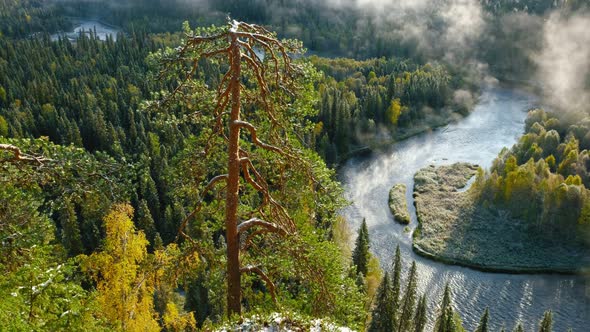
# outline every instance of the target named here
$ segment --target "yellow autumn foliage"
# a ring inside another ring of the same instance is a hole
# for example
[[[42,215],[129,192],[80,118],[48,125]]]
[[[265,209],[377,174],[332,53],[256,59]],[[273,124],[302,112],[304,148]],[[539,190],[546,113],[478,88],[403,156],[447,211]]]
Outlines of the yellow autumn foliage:
[[[147,248],[148,242],[143,232],[136,231],[132,221],[133,209],[130,205],[124,204],[114,205],[112,210],[104,219],[106,230],[106,238],[103,252],[94,253],[84,260],[83,269],[88,272],[97,284],[97,301],[100,308],[99,313],[107,321],[112,323],[115,329],[123,331],[160,331],[160,327],[156,319],[157,315],[154,309],[153,300],[154,280],[150,275],[149,270],[142,266],[147,257]]]

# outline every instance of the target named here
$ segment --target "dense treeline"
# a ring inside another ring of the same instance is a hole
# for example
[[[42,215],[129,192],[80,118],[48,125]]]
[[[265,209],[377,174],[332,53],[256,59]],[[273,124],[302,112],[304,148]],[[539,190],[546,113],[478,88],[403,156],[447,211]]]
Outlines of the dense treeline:
[[[4,0],[0,2],[0,36],[18,37],[20,38],[29,36],[34,33],[45,32],[54,32],[71,28],[71,23],[69,19],[61,14],[56,6],[43,0]]]
[[[157,80],[149,79],[148,68],[145,58],[164,43],[170,44],[175,36],[150,37],[140,34],[103,42],[84,34],[75,44],[63,39],[52,43],[47,37],[21,40],[0,39],[0,72],[4,73],[0,79],[0,134],[17,138],[46,136],[53,142],[65,145],[73,144],[91,151],[103,151],[115,157],[138,165],[135,176],[136,192],[132,196],[132,204],[137,212],[137,218],[154,225],[146,225],[151,240],[158,234],[166,243],[171,240],[184,212],[182,207],[170,198],[166,173],[171,159],[183,148],[190,126],[186,123],[155,121],[149,113],[138,111],[140,102],[150,96],[150,91],[160,91],[163,87]],[[380,134],[431,124],[432,120],[447,121],[451,116],[443,108],[454,102],[453,92],[459,83],[453,83],[445,67],[438,65],[419,66],[408,61],[379,59],[360,62],[346,59],[330,60],[313,57],[309,60],[326,74],[316,85],[320,93],[319,114],[311,120],[317,122],[316,129],[308,142],[331,164],[336,163],[353,150],[371,143]],[[213,83],[219,75],[219,67],[203,63],[204,71]],[[85,252],[93,251],[92,241]],[[384,140],[390,141],[388,133]]]
[[[2,135],[17,138],[34,138],[44,136],[58,144],[82,147],[91,152],[102,151],[125,163],[132,163],[136,168],[132,180],[134,191],[131,198],[139,220],[151,220],[149,227],[154,228],[167,243],[171,240],[183,213],[168,200],[164,172],[171,157],[182,148],[187,129],[184,125],[162,125],[150,120],[147,113],[138,111],[140,102],[150,96],[149,91],[157,91],[162,88],[157,81],[148,79],[145,59],[151,50],[156,51],[157,45],[144,35],[102,42],[95,38],[82,35],[74,45],[65,39],[52,43],[47,37],[13,41],[1,38],[0,65],[0,122],[5,123]],[[86,241],[84,253],[96,249],[97,241]],[[172,215],[177,217],[164,219]]]
[[[528,221],[531,226],[531,231],[553,239],[566,239],[570,242],[579,241],[588,245],[590,232],[590,192],[587,188],[590,184],[590,175],[588,171],[590,164],[590,122],[588,118],[578,114],[572,114],[558,118],[542,110],[530,110],[525,126],[526,132],[512,149],[504,149],[494,163],[488,176],[480,175],[478,181],[480,200],[486,204],[494,204],[509,209],[515,217]]]
[[[466,114],[473,101],[472,92],[459,88],[476,89],[466,82],[463,75],[450,73],[448,67],[436,64],[418,65],[409,60],[391,59],[376,59],[361,61],[346,59],[329,59],[313,56],[308,59],[313,65],[327,75],[317,86],[321,96],[316,138],[317,149],[328,163],[335,163],[357,148],[390,141],[419,128],[436,126],[449,121],[455,117]]]
[[[74,44],[63,39],[53,44],[45,37],[16,41],[2,38],[0,92],[0,134],[12,137],[31,137],[48,136],[52,142],[83,147],[90,151],[104,151],[114,156],[139,164],[135,182],[140,186],[131,198],[139,218],[151,225],[150,237],[160,236],[168,243],[183,213],[182,208],[167,197],[167,186],[164,174],[171,157],[182,148],[188,127],[160,126],[149,120],[145,113],[136,111],[140,101],[161,88],[156,81],[147,79],[145,57],[160,46],[152,41],[169,38],[149,38],[144,34],[139,33],[115,42],[107,40],[104,44],[92,37],[83,36]],[[332,165],[357,148],[365,146],[381,136],[387,141],[389,132],[399,133],[402,129],[435,120],[445,106],[452,106],[454,89],[462,85],[446,68],[439,65],[419,65],[403,60],[372,60],[361,62],[312,58],[312,62],[327,74],[318,87],[321,94],[320,111],[315,132],[309,143]],[[46,15],[56,10],[52,4],[29,1],[19,5],[15,2],[2,3],[11,18],[4,21],[9,28],[26,26],[20,20],[26,11],[31,17],[31,26],[25,31],[17,33],[6,30],[6,35],[21,36],[33,31],[50,31],[60,24],[44,22],[46,16],[61,20],[63,15]],[[138,3],[145,14],[143,18],[168,13],[172,16],[179,14],[176,6],[164,8],[152,1]],[[129,21],[127,15],[139,18],[134,2],[115,7],[122,17],[114,15],[115,23]],[[81,2],[67,14],[86,15],[100,8],[90,2]],[[244,3],[231,3],[214,5],[224,9],[243,9]],[[206,69],[213,78],[218,74],[218,68],[211,66]],[[193,15],[199,16],[200,7],[195,7]],[[443,119],[448,119],[450,114],[443,114]],[[44,28],[34,29],[35,24]],[[243,14],[252,13],[244,9]]]
[[[98,247],[104,236],[102,217],[114,201],[128,199],[129,194],[126,190],[129,171],[126,166],[103,154],[92,155],[80,148],[55,145],[44,139],[6,139],[0,136],[0,144],[19,148],[18,152],[2,149],[0,155],[0,236],[2,242],[0,260],[0,293],[3,299],[0,303],[0,323],[6,330],[61,330],[86,328],[91,331],[101,324],[92,318],[94,306],[90,292],[84,288],[84,278],[78,271],[78,259],[71,256],[83,253],[85,245]]]
[[[204,26],[223,23],[228,13],[238,19],[267,25],[281,37],[298,38],[314,54],[349,57],[359,59],[387,57],[408,58],[421,65],[435,60],[450,63],[452,70],[469,72],[472,76],[488,72],[501,80],[516,81],[536,85],[531,79],[539,68],[537,63],[531,55],[542,50],[545,19],[549,12],[559,11],[563,13],[580,11],[588,7],[584,1],[549,1],[480,0],[482,10],[480,31],[472,37],[456,36],[448,30],[455,20],[444,13],[444,8],[455,3],[447,0],[431,0],[441,8],[434,11],[422,10],[416,15],[405,5],[376,13],[369,4],[366,9],[352,2],[341,1],[337,4],[307,0],[288,2],[275,0],[223,1],[189,1],[179,0],[163,2],[158,0],[98,1],[51,1],[29,0],[23,2],[13,1],[0,2],[1,10],[0,31],[7,36],[23,38],[37,32],[54,32],[72,29],[72,20],[91,17],[119,27],[129,33],[146,33],[175,32],[184,20],[189,20],[193,25]],[[401,19],[392,19],[390,11],[400,11]],[[330,147],[329,155],[334,155],[334,147]],[[411,30],[412,26],[421,27],[417,31]]]
[[[178,320],[191,326],[220,321],[225,313],[223,258],[225,250],[219,200],[202,202],[199,179],[208,178],[223,162],[224,141],[217,143],[210,159],[204,160],[200,154],[209,130],[202,118],[192,118],[197,108],[207,108],[215,101],[213,95],[205,93],[194,106],[182,102],[159,109],[144,108],[139,104],[161,90],[169,90],[176,80],[154,79],[147,66],[158,62],[155,58],[145,61],[149,54],[161,47],[145,34],[101,42],[93,36],[82,35],[74,44],[65,39],[52,43],[48,37],[18,40],[1,38],[0,135],[15,138],[6,142],[11,146],[20,147],[25,154],[44,156],[69,166],[54,176],[66,184],[57,188],[44,176],[26,181],[23,175],[56,167],[44,163],[30,169],[21,167],[7,152],[2,162],[11,166],[8,178],[4,177],[3,222],[9,224],[20,203],[29,205],[25,212],[39,216],[39,221],[31,224],[32,232],[48,236],[14,243],[15,253],[34,246],[52,254],[33,267],[39,271],[38,279],[58,277],[55,288],[74,287],[76,292],[60,293],[67,303],[71,294],[86,303],[72,302],[89,314],[72,323],[67,315],[57,317],[52,314],[71,310],[66,306],[51,308],[54,286],[39,291],[39,301],[34,303],[18,292],[13,302],[5,302],[9,313],[29,305],[35,316],[28,319],[23,316],[6,326],[35,326],[42,329],[78,328],[93,316],[101,319],[87,324],[126,330],[138,322],[124,315],[133,313],[133,306],[141,305],[144,324],[139,330],[165,326]],[[313,168],[314,178],[328,194],[301,194],[301,188],[314,188],[303,184],[304,180],[283,164],[283,180],[276,178],[271,157],[265,155],[258,171],[274,174],[269,180],[276,200],[284,202],[300,228],[297,241],[251,240],[280,293],[282,304],[303,313],[329,316],[350,326],[362,326],[364,296],[341,262],[346,259],[331,240],[332,221],[341,203],[339,186],[331,180],[333,174],[314,153],[300,146]],[[244,294],[246,308],[275,308],[268,289],[255,276],[247,276]],[[296,135],[310,137],[307,122],[313,118],[317,94],[310,83],[306,95],[295,101],[295,107],[310,114],[296,119],[304,124]],[[176,264],[182,259],[195,263],[195,249],[203,263],[184,274],[178,271],[154,270],[148,266],[155,260],[171,261],[165,255],[174,254]],[[175,241],[183,246],[178,253],[174,243],[181,223],[197,203],[207,205],[184,231],[198,242]],[[221,67],[212,62],[203,62],[197,79],[213,86],[219,85]],[[22,284],[24,270],[18,265],[1,281],[3,294],[7,296]],[[143,295],[127,299],[118,307],[112,305],[110,297],[123,295],[138,286]],[[93,155],[102,160],[89,171],[75,167]],[[72,191],[80,178],[97,180],[93,187]],[[115,243],[128,240],[137,245],[129,251],[118,252]],[[62,262],[67,262],[69,269],[59,275],[43,273],[55,268]],[[242,192],[245,206],[257,203],[257,195]],[[127,225],[132,218],[134,226],[121,229],[108,225],[113,219]],[[292,258],[302,255],[307,264],[293,264]],[[42,149],[45,144],[63,152],[50,153]],[[155,294],[154,303],[142,301],[151,293]],[[66,152],[71,150],[87,155],[70,157]],[[171,44],[170,36],[159,36],[158,40]],[[18,199],[37,193],[34,201]],[[176,287],[182,288],[186,295],[179,298]],[[75,272],[81,266],[88,274],[80,275]],[[1,317],[7,325],[11,315]],[[130,201],[130,206],[112,204]],[[249,151],[252,159],[259,151]],[[43,137],[31,144],[30,138]],[[158,318],[156,324],[146,317]],[[151,283],[142,283],[147,275]],[[103,270],[112,263],[113,270]],[[175,280],[165,279],[172,273]],[[119,278],[127,280],[118,286]],[[134,232],[138,237],[125,237]],[[319,73],[309,77],[319,79]],[[73,284],[63,284],[65,278]],[[55,146],[50,141],[67,147]]]
[[[110,7],[112,23],[125,27],[129,35],[101,42],[93,35],[82,35],[74,43],[64,39],[52,42],[47,34],[30,34],[67,29],[69,24],[62,14],[84,16],[105,12],[104,2],[49,3],[31,0],[26,2],[2,1],[0,13],[0,142],[7,145],[0,150],[0,234],[3,245],[0,284],[0,322],[14,330],[190,330],[200,326],[211,327],[224,317],[224,251],[222,216],[223,201],[212,194],[200,197],[202,182],[223,165],[224,140],[215,141],[212,158],[205,160],[201,153],[209,128],[196,116],[199,108],[208,109],[215,100],[211,93],[172,105],[162,114],[142,103],[177,85],[177,76],[165,81],[155,75],[156,58],[149,55],[164,46],[179,44],[178,35],[149,35],[154,31],[175,31],[180,24],[168,18],[189,16],[200,25],[221,19],[223,15],[203,16],[203,11],[236,12],[253,21],[268,22],[284,36],[298,36],[314,50],[364,57],[414,54],[411,47],[397,47],[399,41],[369,43],[377,26],[370,22],[357,32],[356,14],[331,7],[319,12],[315,2],[276,5],[276,1],[223,1],[190,8],[171,6],[155,0],[131,2]],[[354,328],[362,328],[374,293],[388,305],[381,317],[374,309],[374,324],[391,324],[401,330],[424,328],[426,300],[415,295],[415,266],[404,296],[398,288],[393,307],[389,289],[399,287],[400,263],[396,263],[390,278],[387,272],[378,291],[379,263],[369,253],[367,226],[358,242],[364,246],[351,254],[346,248],[345,224],[333,219],[342,204],[339,185],[333,181],[334,175],[311,149],[315,148],[329,164],[338,162],[354,149],[417,127],[435,125],[467,110],[471,96],[465,74],[438,64],[421,64],[422,60],[383,59],[360,61],[312,57],[309,61],[325,75],[310,70],[310,81],[293,107],[301,107],[301,116],[291,120],[304,142],[296,147],[312,165],[323,194],[316,194],[310,182],[294,173],[288,166],[255,149],[246,152],[259,155],[260,170],[275,175],[268,180],[275,196],[295,218],[299,231],[297,242],[255,237],[256,258],[262,258],[280,293],[283,306],[315,317],[327,316]],[[244,306],[251,311],[276,309],[267,286],[256,277],[245,277]],[[201,61],[197,75],[198,81],[214,88],[220,84],[224,70],[218,63]],[[443,301],[439,330],[448,331],[461,324],[448,299]],[[198,203],[203,203],[202,210],[185,231],[194,241],[177,240],[179,226]],[[251,192],[242,192],[241,204],[253,208],[261,197]],[[298,253],[306,263],[301,265],[292,260]],[[281,17],[273,14],[279,9],[288,13]],[[270,124],[261,121],[260,128],[269,129]],[[329,17],[340,17],[335,26]],[[577,177],[569,181],[579,186]]]
[[[433,0],[431,4],[440,10],[420,10],[420,4],[416,5],[418,15],[412,12],[413,6],[402,3],[377,13],[368,2],[365,7],[358,6],[358,1],[338,1],[336,6],[333,2],[305,0],[291,2],[279,0],[258,0],[188,1],[129,0],[125,1],[62,1],[43,5],[52,9],[57,6],[61,12],[74,17],[98,17],[107,22],[121,27],[126,31],[175,32],[182,21],[189,20],[194,25],[222,24],[227,14],[242,20],[268,25],[281,36],[302,40],[308,49],[323,55],[358,58],[389,57],[411,58],[418,63],[424,64],[433,59],[445,59],[460,67],[471,66],[474,61],[488,64],[492,74],[503,79],[527,80],[537,67],[529,54],[538,50],[542,42],[542,26],[545,15],[552,10],[575,11],[588,7],[584,0],[571,1],[537,0],[520,1],[514,0],[487,0],[473,1],[475,6],[481,5],[485,27],[468,51],[463,44],[459,53],[449,56],[448,52],[455,52],[453,45],[446,45],[447,36],[440,34],[455,20],[444,13],[444,8],[457,2],[446,0]],[[423,34],[412,34],[411,25],[424,28]],[[401,19],[396,18],[390,11],[401,12]],[[15,30],[21,25],[15,24]]]
[[[7,35],[24,37],[34,32],[65,30],[69,25],[63,16],[80,17],[97,17],[107,22],[121,27],[127,31],[140,31],[153,33],[166,32],[175,32],[184,20],[188,20],[194,25],[223,24],[227,13],[241,20],[268,25],[281,36],[300,39],[311,50],[322,54],[361,58],[366,58],[386,56],[410,57],[424,63],[433,58],[444,58],[444,52],[424,52],[420,45],[422,41],[404,34],[405,25],[428,22],[431,26],[430,33],[445,29],[446,22],[437,12],[421,11],[424,21],[410,23],[411,13],[401,21],[389,19],[385,16],[375,14],[369,5],[365,8],[358,7],[355,1],[340,1],[338,6],[330,3],[307,0],[288,2],[277,0],[259,0],[187,1],[177,0],[164,2],[157,0],[98,1],[54,1],[29,0],[17,5],[18,1],[3,1],[5,17],[3,31]],[[476,57],[485,59],[492,67],[501,66],[503,61],[512,61],[514,54],[509,56],[497,54],[497,50],[509,44],[520,60],[525,58],[524,49],[519,49],[504,35],[514,25],[511,21],[518,12],[541,16],[554,9],[578,10],[587,5],[582,1],[562,1],[544,0],[540,1],[492,0],[481,0],[480,4],[486,11],[485,19],[491,24],[478,45],[483,51]],[[535,38],[530,35],[518,39],[518,44]],[[432,1],[443,8],[449,1]],[[528,19],[520,25],[529,25]],[[528,70],[524,68],[513,67],[517,70]],[[408,9],[401,5],[402,10]]]

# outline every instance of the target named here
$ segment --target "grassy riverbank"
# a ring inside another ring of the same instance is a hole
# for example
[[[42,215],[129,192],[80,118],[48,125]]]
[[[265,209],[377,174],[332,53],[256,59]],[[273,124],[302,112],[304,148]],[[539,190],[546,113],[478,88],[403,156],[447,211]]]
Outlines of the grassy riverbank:
[[[413,248],[418,254],[447,263],[465,266],[487,271],[519,273],[539,273],[543,272],[568,273],[586,272],[590,264],[590,257],[582,247],[562,241],[556,241],[544,236],[529,223],[514,218],[506,211],[501,210],[494,206],[487,207],[479,204],[475,190],[464,188],[470,179],[477,174],[477,166],[464,163],[459,163],[454,165],[437,167],[429,166],[419,171],[415,176],[414,196],[419,225],[414,234]]]
[[[402,224],[410,224],[410,217],[407,206],[406,196],[406,192],[407,188],[405,184],[397,184],[393,186],[389,192],[389,201],[388,199],[390,209],[393,216],[396,221]]]

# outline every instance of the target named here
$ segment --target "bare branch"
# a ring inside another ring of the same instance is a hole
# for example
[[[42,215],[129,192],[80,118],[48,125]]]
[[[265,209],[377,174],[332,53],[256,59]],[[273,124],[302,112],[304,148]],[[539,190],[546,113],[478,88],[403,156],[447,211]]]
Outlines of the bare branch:
[[[214,187],[216,183],[223,180],[227,180],[228,176],[227,174],[222,174],[224,175],[219,175],[212,178],[204,189],[201,195],[201,198],[197,204],[197,206],[183,221],[180,226],[176,237],[175,241],[176,243],[181,236],[186,236],[184,230],[189,220],[193,218],[201,209],[203,200],[206,193]]]
[[[257,130],[251,123],[243,121],[235,121],[231,124],[238,126],[238,127],[247,129],[249,131],[252,138],[252,142],[256,145],[266,150],[273,151],[280,154],[281,155],[287,155],[281,148],[268,144],[265,143],[259,140],[257,136]]]
[[[221,54],[226,54],[230,52],[230,47],[227,48],[204,53],[201,54],[201,58],[209,58],[214,57]]]
[[[36,163],[43,166],[43,162],[50,161],[52,160],[44,157],[39,157],[23,153],[20,148],[10,144],[0,144],[0,150],[7,151],[13,153],[13,158],[7,161],[13,162],[17,161],[30,162]]]
[[[188,44],[191,45],[197,45],[204,42],[217,40],[223,38],[227,36],[227,32],[223,32],[218,34],[209,36],[187,36],[191,39],[188,40]]]
[[[276,233],[281,235],[285,235],[288,233],[284,229],[273,223],[268,222],[258,218],[251,218],[251,219],[244,221],[238,225],[238,233],[243,233],[247,231],[251,228],[257,226],[263,227],[271,232]]]
[[[265,274],[259,266],[249,265],[240,269],[240,273],[252,273],[256,274],[263,280],[264,280],[267,287],[268,288],[272,298],[275,303],[277,302],[276,297],[276,287],[269,277]]]
[[[242,252],[243,251],[247,251],[252,245],[253,244],[252,241],[255,237],[259,235],[268,233],[269,231],[266,229],[259,229],[248,234],[243,243],[241,247]]]
[[[255,180],[252,177],[250,173],[249,168],[253,166],[249,158],[241,158],[240,161],[244,175],[245,180],[250,184],[257,190],[262,192],[266,191],[267,193],[267,190]]]

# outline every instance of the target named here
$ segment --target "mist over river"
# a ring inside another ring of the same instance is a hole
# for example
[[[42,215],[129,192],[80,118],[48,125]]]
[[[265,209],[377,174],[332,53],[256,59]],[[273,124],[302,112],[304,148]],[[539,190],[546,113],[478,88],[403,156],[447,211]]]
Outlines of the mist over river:
[[[117,40],[117,34],[122,31],[118,27],[112,26],[98,20],[83,18],[85,19],[73,19],[73,23],[74,27],[72,31],[55,33],[50,36],[51,40],[55,41],[59,39],[59,37],[66,38],[73,42],[79,38],[80,33],[91,34],[95,33],[97,38],[105,42],[109,36],[115,41]]]
[[[470,331],[475,328],[485,308],[490,307],[491,331],[499,330],[503,323],[506,330],[511,331],[517,322],[521,321],[526,331],[536,330],[545,310],[554,310],[554,331],[566,331],[570,326],[574,331],[585,332],[590,331],[590,279],[579,276],[545,274],[521,275],[482,272],[466,268],[442,264],[417,256],[412,250],[411,232],[404,232],[404,226],[394,221],[388,207],[388,191],[394,184],[405,183],[409,189],[406,194],[411,214],[410,229],[414,229],[417,224],[412,195],[414,174],[421,168],[431,164],[440,165],[463,161],[477,164],[487,169],[503,147],[511,147],[524,132],[524,122],[528,109],[539,105],[535,97],[515,90],[488,87],[484,92],[473,112],[467,117],[453,124],[408,139],[393,145],[386,151],[349,160],[339,171],[339,177],[345,187],[347,199],[353,203],[342,212],[355,232],[365,217],[371,238],[371,249],[379,258],[384,268],[390,268],[396,245],[400,245],[404,267],[404,279],[413,259],[417,264],[419,293],[426,293],[431,311],[439,305],[446,282],[452,287],[454,307],[459,310],[465,327]],[[429,318],[429,327],[433,326],[435,318],[432,314]]]

